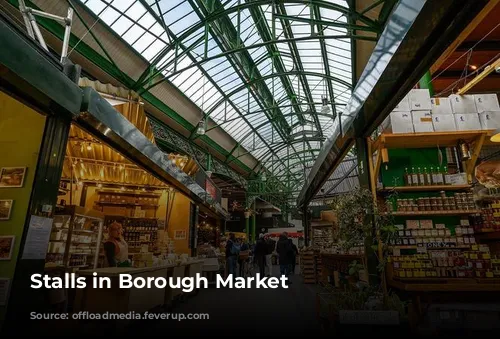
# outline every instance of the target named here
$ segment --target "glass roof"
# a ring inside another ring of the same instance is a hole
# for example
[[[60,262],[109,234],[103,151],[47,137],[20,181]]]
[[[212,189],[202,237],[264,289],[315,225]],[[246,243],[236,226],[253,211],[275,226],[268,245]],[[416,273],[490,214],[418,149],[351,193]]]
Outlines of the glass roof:
[[[337,112],[341,112],[351,97],[352,77],[351,43],[353,28],[364,30],[348,23],[349,9],[346,1],[334,0],[313,1],[251,0],[85,0],[81,1],[152,65],[137,82],[138,93],[149,90],[164,80],[176,86],[204,112],[204,117],[210,119],[229,134],[261,163],[265,170],[277,176],[287,176],[301,182],[313,164],[325,139],[334,133],[338,125]],[[241,156],[244,152],[236,151],[233,156]]]

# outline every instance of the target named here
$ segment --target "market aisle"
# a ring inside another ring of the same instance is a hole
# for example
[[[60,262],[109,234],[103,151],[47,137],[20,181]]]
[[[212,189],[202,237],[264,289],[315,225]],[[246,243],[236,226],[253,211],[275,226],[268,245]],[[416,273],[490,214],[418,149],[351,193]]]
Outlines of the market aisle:
[[[315,291],[313,285],[305,285],[301,282],[302,277],[297,274],[291,278],[293,282],[289,289],[246,289],[242,290],[230,289],[219,289],[213,288],[201,290],[197,296],[191,297],[188,301],[177,306],[172,313],[204,313],[209,315],[210,320],[193,320],[175,321],[171,320],[153,321],[141,324],[135,324],[135,329],[142,335],[161,333],[175,329],[182,331],[183,335],[194,335],[216,333],[226,330],[236,330],[235,334],[277,334],[281,335],[310,334],[320,335],[320,328],[315,316]]]

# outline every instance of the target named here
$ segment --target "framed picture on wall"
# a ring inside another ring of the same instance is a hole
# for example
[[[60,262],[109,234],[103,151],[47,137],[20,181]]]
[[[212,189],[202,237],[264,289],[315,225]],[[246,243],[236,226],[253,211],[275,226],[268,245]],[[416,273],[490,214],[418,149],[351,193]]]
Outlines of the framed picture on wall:
[[[3,167],[0,171],[0,188],[17,187],[23,187],[26,171],[26,167]]]
[[[174,239],[177,240],[185,240],[187,235],[186,232],[187,234],[186,230],[175,230],[174,235]]]
[[[0,260],[11,260],[12,256],[12,254],[15,242],[15,236],[0,236]]]
[[[11,212],[13,204],[13,200],[0,200],[0,221],[5,220],[9,220],[11,215]]]

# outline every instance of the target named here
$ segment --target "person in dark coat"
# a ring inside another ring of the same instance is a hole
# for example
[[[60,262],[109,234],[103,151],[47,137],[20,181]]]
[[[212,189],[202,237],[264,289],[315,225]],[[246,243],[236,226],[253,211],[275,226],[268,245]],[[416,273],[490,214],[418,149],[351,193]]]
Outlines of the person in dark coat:
[[[288,239],[291,248],[290,255],[290,272],[291,274],[295,274],[296,260],[296,258],[298,254],[298,250],[297,246],[293,243],[292,239]]]
[[[290,243],[287,238],[285,234],[281,234],[279,239],[276,245],[276,253],[277,251],[280,267],[280,271],[281,275],[289,276],[290,255],[291,249]]]
[[[254,259],[257,264],[259,268],[259,272],[261,277],[265,277],[265,270],[266,262],[265,260],[267,251],[267,247],[266,243],[264,239],[264,235],[260,234],[255,246]]]

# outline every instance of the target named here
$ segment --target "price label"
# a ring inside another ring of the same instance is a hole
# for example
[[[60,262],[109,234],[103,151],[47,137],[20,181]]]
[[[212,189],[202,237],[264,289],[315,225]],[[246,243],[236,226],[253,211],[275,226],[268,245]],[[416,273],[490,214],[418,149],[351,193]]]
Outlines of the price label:
[[[417,253],[427,253],[427,247],[423,246],[421,245],[423,244],[419,244],[419,246],[417,246]]]

